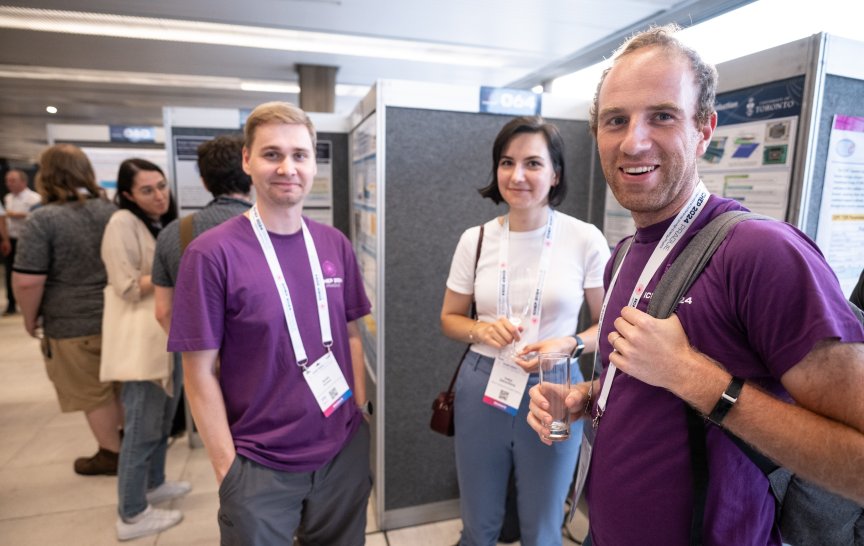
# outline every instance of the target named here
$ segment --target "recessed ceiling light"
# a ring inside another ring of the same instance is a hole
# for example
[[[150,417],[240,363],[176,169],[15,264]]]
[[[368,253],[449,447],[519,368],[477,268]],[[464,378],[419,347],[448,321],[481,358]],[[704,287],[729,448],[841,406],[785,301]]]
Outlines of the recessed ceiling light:
[[[531,88],[532,89],[530,90],[536,94],[542,94],[544,91],[544,86],[539,84]]]
[[[50,106],[50,105],[46,107],[46,112],[50,113],[51,114],[55,114],[59,111],[58,110],[55,106]]]

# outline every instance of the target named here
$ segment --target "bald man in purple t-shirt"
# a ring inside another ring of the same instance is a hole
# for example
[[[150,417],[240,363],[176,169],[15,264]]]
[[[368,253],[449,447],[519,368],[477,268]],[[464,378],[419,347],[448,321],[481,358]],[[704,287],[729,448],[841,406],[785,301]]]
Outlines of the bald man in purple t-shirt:
[[[590,539],[594,546],[691,544],[691,516],[695,502],[685,408],[688,404],[713,422],[705,426],[709,483],[700,540],[704,545],[780,545],[782,539],[774,521],[774,501],[765,476],[722,429],[726,429],[777,463],[829,489],[864,504],[864,494],[864,330],[848,307],[837,280],[814,243],[793,227],[779,222],[742,222],[735,227],[669,319],[656,319],[645,313],[656,282],[685,245],[710,220],[725,211],[744,209],[738,202],[709,194],[700,180],[695,163],[709,145],[717,120],[714,104],[717,71],[672,37],[673,28],[658,27],[639,34],[620,47],[597,92],[590,120],[608,186],[621,205],[630,210],[638,230],[612,287],[611,264],[605,273],[608,298],[601,323],[600,352],[604,369],[588,401],[589,383],[578,385],[566,400],[577,418],[589,411],[593,421],[594,442],[584,490],[590,511]],[[549,421],[548,404],[535,387],[531,392],[529,423],[543,439]]]
[[[276,102],[259,105],[246,120],[243,165],[256,188],[257,201],[249,213],[230,219],[195,238],[183,255],[175,289],[168,350],[183,353],[184,379],[190,405],[220,486],[219,522],[222,545],[253,545],[292,544],[295,535],[300,544],[360,545],[365,541],[366,508],[371,487],[368,425],[363,415],[372,413],[366,398],[363,353],[358,320],[371,311],[350,243],[339,231],[302,217],[303,201],[311,189],[316,169],[314,128],[306,113],[291,104]]]

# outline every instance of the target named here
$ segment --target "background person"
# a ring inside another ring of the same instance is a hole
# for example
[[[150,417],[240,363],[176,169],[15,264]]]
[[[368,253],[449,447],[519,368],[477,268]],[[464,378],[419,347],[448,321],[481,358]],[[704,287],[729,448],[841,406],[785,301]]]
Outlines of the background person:
[[[704,421],[709,476],[701,538],[704,545],[781,545],[782,538],[775,524],[775,502],[766,477],[722,429],[726,429],[777,463],[860,503],[864,501],[864,396],[864,330],[849,308],[836,277],[813,242],[791,225],[770,221],[744,221],[733,228],[670,318],[659,320],[645,314],[652,292],[667,265],[705,224],[724,211],[744,209],[737,201],[708,194],[697,173],[697,159],[705,152],[716,126],[715,95],[717,71],[674,37],[675,26],[649,29],[628,40],[616,53],[612,67],[603,74],[590,116],[605,177],[617,200],[630,211],[638,228],[604,308],[599,349],[605,371],[595,385],[590,412],[598,420],[585,491],[590,513],[590,537],[595,545],[641,544],[690,545],[694,502],[686,404],[713,421]],[[548,418],[545,399],[534,389],[529,422],[542,438]],[[583,383],[567,399],[578,415],[584,411],[588,385]],[[598,409],[600,386],[611,380],[602,416]],[[665,259],[654,250],[672,247]],[[638,307],[627,306],[632,296]]]
[[[105,290],[101,379],[123,381],[122,396],[125,426],[118,467],[118,517],[116,529],[119,540],[127,540],[160,532],[178,523],[183,518],[179,510],[155,509],[153,505],[188,493],[192,486],[187,482],[169,482],[165,480],[165,463],[169,436],[182,382],[182,369],[176,368],[165,350],[168,338],[155,319],[151,273],[156,237],[164,224],[177,218],[176,206],[163,173],[158,166],[144,159],[126,159],[119,167],[115,200],[120,210],[114,213],[106,227],[101,247],[101,256],[108,274],[108,283]]]
[[[157,238],[152,275],[154,290],[156,318],[167,334],[170,330],[170,321],[173,304],[173,294],[182,254],[188,244],[196,237],[206,230],[248,210],[252,206],[250,194],[251,180],[243,170],[242,161],[243,137],[222,135],[201,144],[197,149],[197,164],[202,183],[215,198],[200,211],[166,225]],[[171,433],[173,437],[186,430],[185,397],[182,390]],[[176,367],[182,365],[181,354],[171,353]]]
[[[11,250],[11,245],[8,234],[7,223],[5,220],[5,210],[1,204],[0,207],[0,252],[4,257],[8,255]]]
[[[214,198],[203,209],[189,216],[190,220],[176,220],[167,225],[160,233],[157,239],[152,275],[156,304],[156,317],[165,330],[169,332],[174,290],[182,256],[181,225],[183,221],[192,221],[192,239],[205,231],[233,217],[245,212],[252,206],[250,194],[251,178],[243,171],[242,157],[243,139],[239,136],[222,135],[203,143],[197,149],[197,164],[202,183]]]
[[[366,511],[371,484],[369,469],[369,428],[360,409],[366,405],[365,385],[360,378],[365,367],[358,320],[371,311],[350,242],[338,230],[302,217],[303,201],[311,190],[316,170],[314,126],[304,111],[288,103],[274,102],[257,106],[246,120],[243,165],[256,187],[257,202],[248,215],[232,218],[198,236],[184,252],[176,284],[168,349],[182,352],[188,400],[220,485],[219,525],[223,545],[292,544],[295,533],[300,544],[361,545],[365,540]]]
[[[561,544],[561,525],[565,497],[575,469],[582,429],[576,424],[569,441],[557,443],[551,450],[544,447],[524,421],[528,410],[527,391],[517,393],[518,409],[514,415],[484,403],[484,395],[498,354],[517,341],[529,342],[522,353],[563,351],[569,353],[584,343],[588,351],[594,351],[596,325],[574,337],[582,303],[586,301],[596,324],[603,295],[602,272],[610,251],[598,228],[553,210],[565,197],[566,185],[563,142],[556,127],[536,117],[521,117],[508,122],[497,135],[493,148],[492,182],[480,191],[483,196],[507,205],[507,214],[485,223],[482,252],[474,274],[480,225],[467,230],[460,239],[454,255],[441,312],[442,329],[449,338],[473,344],[460,369],[455,390],[455,447],[463,529],[461,546],[494,545],[502,527],[509,474],[514,471],[522,545],[544,545]],[[506,262],[508,272],[527,267],[534,272],[533,278],[521,280],[534,289],[541,270],[547,230],[552,226],[548,265],[542,295],[539,329],[520,329],[513,325],[498,306],[500,263]],[[528,387],[537,383],[536,358],[518,361],[530,373]],[[472,299],[476,299],[478,321],[469,318]],[[578,368],[573,373],[581,380]]]
[[[28,177],[22,170],[12,169],[5,174],[5,183],[9,192],[4,198],[6,227],[9,243],[9,251],[5,256],[5,269],[7,296],[7,307],[2,315],[7,316],[16,313],[17,308],[12,287],[12,271],[17,246],[17,242],[32,207],[40,203],[41,199],[40,195],[27,186]]]
[[[75,472],[84,475],[116,475],[122,417],[122,410],[113,384],[99,381],[103,292],[107,281],[105,269],[99,255],[100,244],[105,226],[116,208],[106,200],[97,184],[90,161],[80,149],[70,144],[58,144],[42,153],[36,184],[45,204],[30,215],[20,235],[13,272],[13,288],[23,316],[25,329],[33,337],[40,337],[39,327],[45,328],[42,346],[48,376],[54,384],[62,412],[83,411],[99,447],[98,451],[93,457],[76,459],[74,466]]]

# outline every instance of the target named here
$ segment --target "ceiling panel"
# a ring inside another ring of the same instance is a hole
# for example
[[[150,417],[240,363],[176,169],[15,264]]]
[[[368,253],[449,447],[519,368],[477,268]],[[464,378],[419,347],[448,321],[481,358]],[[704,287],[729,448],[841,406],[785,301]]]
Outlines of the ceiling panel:
[[[749,0],[539,0],[439,0],[432,2],[413,0],[246,0],[238,3],[207,0],[53,0],[1,1],[0,10],[11,7],[122,15],[378,37],[497,51],[506,64],[495,68],[370,57],[124,38],[112,38],[5,28],[0,21],[0,158],[34,161],[45,145],[45,123],[161,123],[161,106],[248,107],[273,98],[296,100],[295,95],[161,86],[76,82],[64,74],[48,80],[16,77],[8,67],[20,69],[31,67],[207,76],[252,80],[273,80],[296,83],[296,63],[338,66],[337,83],[368,86],[380,78],[500,86],[516,84],[529,87],[609,54],[622,33],[647,22],[700,18],[706,12],[727,10]],[[348,111],[357,98],[338,98],[339,107]],[[54,117],[44,111],[49,102],[61,109]]]

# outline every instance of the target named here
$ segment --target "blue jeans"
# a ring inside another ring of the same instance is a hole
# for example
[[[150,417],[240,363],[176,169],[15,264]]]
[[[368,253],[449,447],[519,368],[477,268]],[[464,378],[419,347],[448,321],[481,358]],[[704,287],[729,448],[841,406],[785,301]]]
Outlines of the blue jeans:
[[[528,390],[538,382],[537,374],[531,374],[516,417],[482,402],[494,360],[469,351],[459,372],[455,389],[455,446],[457,473],[460,492],[460,506],[463,528],[460,546],[494,546],[502,527],[509,474],[514,469],[521,537],[520,542],[523,546],[549,546],[562,544],[561,531],[564,514],[564,502],[574,475],[581,439],[581,422],[572,424],[570,440],[545,446],[526,422],[529,401]],[[575,381],[582,381],[578,366],[571,377]]]
[[[182,385],[182,365],[175,359],[173,396],[169,397],[160,384],[152,381],[132,381],[123,383],[122,394],[125,420],[123,437],[118,464],[118,513],[123,518],[128,520],[147,509],[146,491],[159,486],[165,481],[165,464],[168,440]]]

